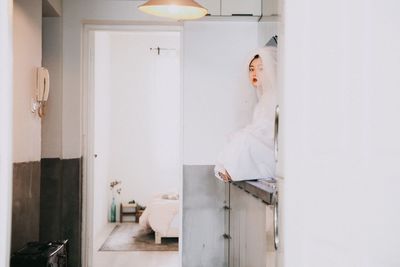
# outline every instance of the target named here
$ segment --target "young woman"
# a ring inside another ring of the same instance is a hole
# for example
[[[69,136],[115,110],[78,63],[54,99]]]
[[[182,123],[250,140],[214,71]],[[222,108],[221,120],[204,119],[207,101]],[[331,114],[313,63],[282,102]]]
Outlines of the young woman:
[[[237,132],[233,134],[218,158],[215,168],[215,176],[225,181],[235,181],[260,179],[274,177],[275,171],[274,148],[274,142],[273,138],[274,132],[274,125],[275,107],[277,103],[276,80],[276,73],[277,55],[275,47],[264,47],[258,51],[256,55],[251,60],[249,64],[249,79],[257,94],[258,101],[255,107],[251,123]]]

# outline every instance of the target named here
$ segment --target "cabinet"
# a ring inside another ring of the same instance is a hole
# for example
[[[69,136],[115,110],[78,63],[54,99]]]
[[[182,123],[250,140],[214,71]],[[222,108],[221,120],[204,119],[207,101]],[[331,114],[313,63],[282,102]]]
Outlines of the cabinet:
[[[262,11],[263,17],[275,16],[280,14],[279,9],[279,5],[278,0],[262,0]]]
[[[185,165],[183,169],[183,199],[182,266],[189,267],[207,266],[220,267],[276,267],[275,263],[276,253],[274,245],[273,222],[273,207],[265,203],[272,203],[266,188],[262,192],[255,190],[254,186],[248,183],[242,184],[225,183],[215,178],[213,165],[195,165],[191,166]]]
[[[229,267],[275,267],[275,250],[273,240],[273,211],[272,206],[266,204],[257,198],[235,185],[230,184],[228,197],[229,201],[229,209],[226,209],[229,214],[229,221],[226,225],[226,232],[229,232],[228,238],[229,242],[228,247]]]
[[[230,206],[230,231],[229,262],[231,267],[249,266],[260,267],[266,265],[266,254],[261,252],[266,251],[265,220],[265,205],[255,199],[250,195],[235,186],[231,185]]]
[[[203,6],[208,9],[208,14],[212,16],[241,16],[246,15],[260,17],[258,16],[267,17],[276,16],[280,14],[279,9],[279,4],[278,0],[221,0],[197,0],[197,2]]]
[[[257,16],[261,16],[262,9],[261,8],[262,4],[262,0],[245,0],[247,1],[241,0],[197,0],[198,3],[208,9],[209,15],[214,16],[223,16],[242,15]]]
[[[261,16],[261,0],[245,0],[247,1],[239,0],[221,0],[221,15],[229,16],[234,15],[244,15]]]

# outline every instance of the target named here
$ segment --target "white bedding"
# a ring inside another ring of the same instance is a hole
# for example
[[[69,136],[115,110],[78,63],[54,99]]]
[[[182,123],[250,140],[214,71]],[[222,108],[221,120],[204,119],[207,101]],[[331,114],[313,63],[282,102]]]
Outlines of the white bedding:
[[[155,232],[162,237],[179,237],[179,230],[180,226],[179,221],[179,200],[164,199],[160,197],[156,197],[147,206],[139,220],[140,225],[145,228],[151,228]]]

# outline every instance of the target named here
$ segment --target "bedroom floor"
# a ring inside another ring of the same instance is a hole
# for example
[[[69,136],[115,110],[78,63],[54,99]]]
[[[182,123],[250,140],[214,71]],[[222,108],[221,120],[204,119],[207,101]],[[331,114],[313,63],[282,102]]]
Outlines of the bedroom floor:
[[[112,232],[116,225],[116,223],[109,223],[95,241],[95,251],[93,255],[93,267],[134,267],[138,266],[143,267],[179,267],[179,251],[98,251],[111,232]]]

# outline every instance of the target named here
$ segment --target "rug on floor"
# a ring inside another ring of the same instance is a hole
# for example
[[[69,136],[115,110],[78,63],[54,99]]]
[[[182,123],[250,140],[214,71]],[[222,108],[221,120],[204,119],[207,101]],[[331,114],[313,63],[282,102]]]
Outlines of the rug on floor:
[[[150,230],[145,230],[139,225],[135,223],[124,223],[120,224],[117,224],[99,250],[100,251],[178,251],[178,238],[162,238],[162,244],[155,244],[155,238],[154,233]]]

